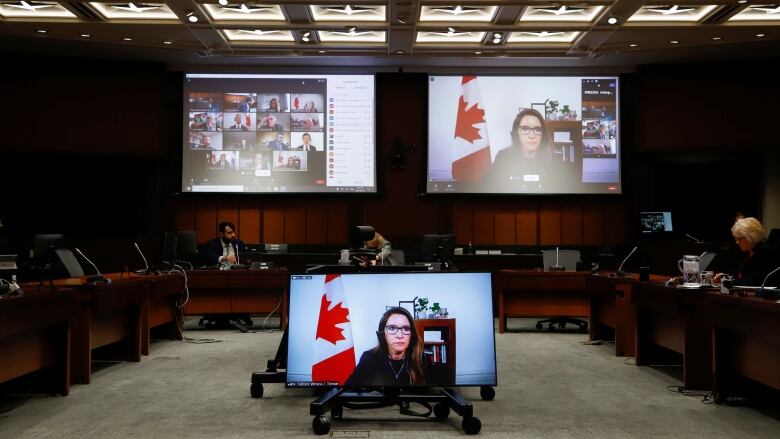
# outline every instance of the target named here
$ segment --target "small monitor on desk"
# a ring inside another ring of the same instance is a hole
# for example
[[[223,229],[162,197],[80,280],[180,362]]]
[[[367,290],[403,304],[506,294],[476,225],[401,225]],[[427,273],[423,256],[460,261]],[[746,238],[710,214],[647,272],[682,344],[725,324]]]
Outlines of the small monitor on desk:
[[[266,253],[283,254],[287,253],[288,251],[288,246],[286,243],[272,244],[266,243],[264,248]]]
[[[197,254],[197,235],[195,231],[168,231],[163,233],[163,240],[162,245],[161,260],[175,265],[177,260],[184,260],[190,262],[194,260]]]
[[[640,231],[643,236],[671,233],[673,232],[672,219],[672,213],[668,211],[659,211],[657,212],[640,212]]]
[[[33,239],[30,257],[40,260],[54,258],[54,249],[64,247],[64,234],[37,234],[33,235]]]
[[[448,261],[452,261],[454,258],[455,234],[442,234],[438,235],[426,234],[422,236],[422,261],[426,262],[431,261],[441,262]]]

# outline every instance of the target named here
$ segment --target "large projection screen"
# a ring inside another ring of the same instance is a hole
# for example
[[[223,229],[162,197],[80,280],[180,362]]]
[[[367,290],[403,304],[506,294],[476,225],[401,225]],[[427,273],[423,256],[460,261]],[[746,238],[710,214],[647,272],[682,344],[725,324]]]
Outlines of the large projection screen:
[[[269,74],[207,74],[187,73],[184,80],[182,178],[182,192],[285,193],[355,192],[376,193],[375,100],[375,75],[291,75]]]
[[[428,160],[426,191],[430,193],[531,194],[621,194],[620,158],[619,78],[612,76],[575,76],[557,77],[511,76],[433,76],[429,77]]]

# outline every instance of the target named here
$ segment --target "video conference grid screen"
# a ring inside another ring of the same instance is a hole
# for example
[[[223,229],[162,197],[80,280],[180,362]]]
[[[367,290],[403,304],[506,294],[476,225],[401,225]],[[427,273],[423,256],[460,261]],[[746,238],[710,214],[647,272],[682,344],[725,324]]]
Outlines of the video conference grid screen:
[[[285,192],[376,192],[375,163],[375,83],[373,75],[272,75],[250,74],[186,74],[184,85],[184,138],[182,168],[182,192],[237,192],[260,193]]]
[[[581,194],[621,193],[619,127],[619,82],[617,77],[549,77],[451,76],[429,76],[429,148],[427,178],[427,193],[434,193]]]
[[[671,232],[673,231],[672,220],[672,216],[671,212],[640,212],[640,224],[641,232],[645,234]]]
[[[366,274],[291,275],[288,356],[286,383],[288,387],[312,387],[338,385],[348,387],[467,386],[497,385],[490,273],[383,273]],[[415,320],[413,300],[425,297],[428,301],[425,318]],[[413,321],[398,312],[398,307],[404,308]],[[384,327],[382,322],[384,314],[388,314]]]

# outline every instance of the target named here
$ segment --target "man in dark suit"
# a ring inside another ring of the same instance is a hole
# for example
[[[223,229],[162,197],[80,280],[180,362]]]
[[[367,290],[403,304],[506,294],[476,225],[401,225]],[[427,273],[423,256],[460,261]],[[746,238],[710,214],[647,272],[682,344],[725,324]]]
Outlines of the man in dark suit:
[[[284,143],[284,133],[278,132],[277,131],[275,140],[268,142],[268,148],[272,150],[281,151],[287,151],[291,149],[288,144]]]
[[[206,261],[209,265],[222,264],[229,266],[241,263],[237,254],[246,250],[246,246],[243,241],[237,238],[235,227],[232,222],[223,222],[218,225],[219,236],[208,241],[205,246],[204,253]]]
[[[243,120],[244,116],[242,113],[237,113],[234,118],[234,123],[235,124],[230,126],[229,130],[238,131],[249,131],[249,128],[247,126],[243,124]]]
[[[308,133],[304,133],[302,136],[302,144],[297,147],[293,148],[293,150],[300,151],[315,151],[317,150],[315,146],[311,144],[311,135]]]

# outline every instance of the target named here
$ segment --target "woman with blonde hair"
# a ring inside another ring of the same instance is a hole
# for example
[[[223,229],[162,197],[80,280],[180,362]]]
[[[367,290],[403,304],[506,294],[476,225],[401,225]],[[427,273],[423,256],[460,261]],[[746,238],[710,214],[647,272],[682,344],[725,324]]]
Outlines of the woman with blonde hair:
[[[766,243],[766,231],[760,221],[752,217],[745,217],[737,220],[731,228],[731,232],[740,250],[747,254],[736,275],[734,281],[734,285],[760,286],[768,273],[777,267],[777,261],[774,252]],[[718,273],[715,277],[715,282],[719,282],[724,273]]]
[[[391,243],[385,239],[382,235],[375,231],[374,237],[370,240],[363,243],[363,248],[368,249],[372,249],[377,251],[376,260],[381,265],[394,265],[394,261],[392,259],[392,250]]]

